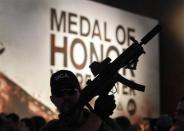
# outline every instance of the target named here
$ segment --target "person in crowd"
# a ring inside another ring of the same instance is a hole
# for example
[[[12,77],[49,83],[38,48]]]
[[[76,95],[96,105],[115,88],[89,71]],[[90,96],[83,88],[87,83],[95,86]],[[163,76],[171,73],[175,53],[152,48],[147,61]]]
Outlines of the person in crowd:
[[[184,131],[184,129],[182,125],[174,124],[173,124],[169,131]]]
[[[175,117],[175,122],[179,124],[184,125],[184,95],[179,101],[176,108]]]
[[[0,131],[39,131],[39,130],[46,122],[44,118],[40,116],[33,116],[29,118],[30,117],[21,118],[20,120],[20,116],[18,114],[14,113],[0,113]]]
[[[110,129],[106,127],[108,126],[102,126],[104,122],[113,112],[116,106],[115,103],[114,96],[112,95],[103,96],[99,96],[96,101],[94,107],[94,111],[89,111],[83,107],[77,107],[76,105],[79,99],[81,91],[80,89],[80,85],[74,73],[68,70],[61,70],[54,73],[53,73],[50,79],[51,93],[51,94],[50,98],[53,104],[55,105],[59,112],[59,119],[56,119],[49,122],[42,128],[41,127],[41,131],[60,131],[58,130],[65,131],[98,131],[113,130],[115,131],[115,129]],[[107,123],[114,123],[111,121]]]
[[[19,116],[17,114],[13,113],[10,114],[2,113],[0,115],[0,131],[26,131],[28,130],[23,130],[23,128],[21,128],[21,126],[19,122]]]
[[[155,124],[153,123],[154,119],[155,118],[143,117],[142,122],[142,126],[143,124],[144,131],[153,131],[154,127],[152,127],[152,124]]]
[[[165,115],[161,115],[157,120],[156,125],[156,131],[169,131],[171,127],[173,124],[173,122],[172,117],[166,114],[163,114]]]
[[[21,119],[21,123],[26,127],[28,131],[38,131],[36,129],[36,125],[33,120],[33,119],[26,117]]]
[[[31,118],[35,124],[36,130],[39,131],[41,127],[42,128],[46,123],[46,120],[41,116],[35,116],[31,117]]]
[[[129,131],[129,129],[131,125],[131,123],[129,119],[127,118],[129,117],[124,116],[120,116],[118,117],[117,117],[114,119],[115,121],[118,125],[121,130],[122,131]]]
[[[129,129],[129,131],[142,131],[141,125],[136,123],[134,124],[132,124]]]
[[[5,116],[8,118],[8,119],[13,121],[14,122],[18,123],[20,119],[18,114],[14,113],[10,113]]]
[[[184,95],[179,101],[176,107],[176,112],[175,113],[174,120],[175,120],[173,125],[170,130],[171,131],[184,131]]]

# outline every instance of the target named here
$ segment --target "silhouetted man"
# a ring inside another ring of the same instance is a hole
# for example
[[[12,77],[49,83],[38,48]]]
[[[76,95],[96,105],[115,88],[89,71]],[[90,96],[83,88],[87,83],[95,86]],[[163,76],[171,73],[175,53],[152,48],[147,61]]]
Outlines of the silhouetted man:
[[[94,109],[94,114],[93,112],[89,112],[87,109],[75,107],[79,99],[81,90],[80,91],[80,86],[76,76],[70,71],[66,70],[60,70],[52,75],[50,80],[51,92],[51,96],[50,98],[53,103],[57,108],[60,114],[59,119],[50,121],[47,125],[42,128],[41,131],[91,131],[95,131],[104,130],[102,124],[104,119],[108,118],[113,112],[113,109],[114,111],[116,105],[115,104],[114,96],[110,95],[103,97],[99,97],[96,101]],[[106,129],[110,131],[112,129]],[[76,109],[71,111],[71,109]]]

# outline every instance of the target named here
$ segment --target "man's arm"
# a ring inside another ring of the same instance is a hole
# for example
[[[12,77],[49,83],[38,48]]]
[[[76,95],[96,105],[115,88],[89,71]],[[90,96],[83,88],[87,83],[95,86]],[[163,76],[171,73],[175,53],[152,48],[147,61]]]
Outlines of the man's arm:
[[[102,121],[100,117],[94,113],[90,113],[89,117],[88,118],[84,124],[78,129],[75,131],[97,131],[100,127],[102,123]]]
[[[100,127],[103,121],[109,117],[109,116],[113,114],[113,111],[115,108],[116,107],[114,97],[113,95],[105,95],[107,96],[102,96],[98,97],[96,101],[95,100],[94,113],[91,113],[87,120],[84,124],[84,125],[80,126],[82,127],[77,130],[78,131],[97,131]]]

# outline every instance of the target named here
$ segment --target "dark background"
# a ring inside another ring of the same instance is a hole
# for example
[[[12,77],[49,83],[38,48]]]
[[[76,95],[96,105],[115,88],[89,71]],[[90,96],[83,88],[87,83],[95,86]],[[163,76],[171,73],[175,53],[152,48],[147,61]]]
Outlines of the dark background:
[[[160,34],[160,52],[160,89],[160,94],[154,94],[156,95],[160,95],[160,108],[161,114],[168,114],[173,115],[174,112],[178,101],[183,95],[184,97],[184,71],[183,67],[184,63],[184,40],[183,42],[177,37],[179,37],[176,32],[180,32],[183,28],[184,31],[184,25],[182,26],[181,20],[184,19],[184,15],[183,16],[178,18],[177,15],[180,15],[181,11],[178,11],[179,9],[184,8],[184,2],[175,0],[92,0],[99,3],[100,3],[117,8],[124,10],[141,15],[156,19],[158,20],[162,27],[162,30]],[[178,28],[174,27],[173,28],[174,22],[180,22],[180,24],[176,24]],[[183,9],[183,14],[184,14],[184,10]],[[184,38],[184,33],[183,36]],[[182,46],[183,43],[183,48]]]

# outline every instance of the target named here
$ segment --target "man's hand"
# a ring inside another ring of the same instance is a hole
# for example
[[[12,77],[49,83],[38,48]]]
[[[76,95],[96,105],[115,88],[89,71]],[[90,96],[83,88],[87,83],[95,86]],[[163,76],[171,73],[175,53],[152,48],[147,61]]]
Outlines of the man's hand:
[[[95,104],[94,108],[94,112],[103,119],[105,119],[111,115],[113,114],[113,110],[114,110],[116,106],[115,102],[114,95],[107,95],[105,96],[99,96],[96,101]]]

